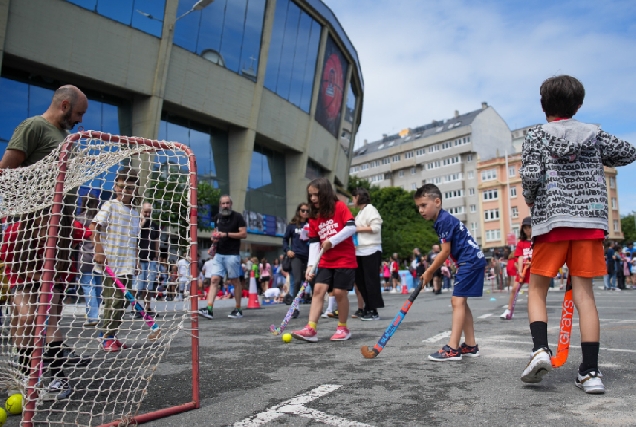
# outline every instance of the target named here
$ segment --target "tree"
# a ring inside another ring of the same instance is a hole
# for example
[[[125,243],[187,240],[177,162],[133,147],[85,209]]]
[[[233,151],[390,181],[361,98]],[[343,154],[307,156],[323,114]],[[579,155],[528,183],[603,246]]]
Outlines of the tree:
[[[629,215],[623,216],[621,219],[621,229],[624,235],[624,243],[636,242],[636,224],[635,220],[636,212],[633,212]]]

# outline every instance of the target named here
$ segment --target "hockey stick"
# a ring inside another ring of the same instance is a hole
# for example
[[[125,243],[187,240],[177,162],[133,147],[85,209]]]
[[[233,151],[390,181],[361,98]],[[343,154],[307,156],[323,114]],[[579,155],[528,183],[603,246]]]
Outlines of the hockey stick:
[[[152,332],[148,336],[148,340],[153,341],[160,337],[161,333],[160,327],[156,324],[155,320],[150,316],[136,300],[131,293],[115,275],[111,268],[104,264],[104,271],[112,278],[119,289],[123,292],[126,299],[133,305],[134,309],[142,315],[147,325],[151,328]]]
[[[568,275],[565,294],[563,299],[559,338],[556,355],[551,358],[552,365],[555,369],[565,364],[568,357],[570,344],[571,330],[572,330],[574,305],[572,297],[572,289],[571,276]]]
[[[377,357],[397,329],[408,312],[413,303],[421,291],[423,283],[420,283],[411,294],[391,323],[387,328],[382,336],[373,348],[366,346],[361,346],[361,352],[364,358],[371,359]]]
[[[530,263],[526,262],[522,271],[522,275],[518,277],[517,282],[518,283],[516,288],[515,293],[512,304],[510,308],[510,313],[506,316],[506,320],[511,320],[513,316],[518,296],[520,292],[523,282],[524,279],[528,269],[530,268]]]
[[[296,310],[298,306],[306,288],[310,284],[305,280],[302,285],[297,295],[294,299],[287,313],[280,326],[278,327],[272,324],[270,327],[270,332],[275,335],[280,335],[284,331],[292,316],[294,311]],[[316,273],[320,259],[324,251],[321,250],[315,263],[312,274]]]

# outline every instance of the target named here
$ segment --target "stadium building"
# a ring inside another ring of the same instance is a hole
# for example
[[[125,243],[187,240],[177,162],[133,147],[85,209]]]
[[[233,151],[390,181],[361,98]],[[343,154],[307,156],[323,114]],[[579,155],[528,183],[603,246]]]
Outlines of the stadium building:
[[[0,155],[4,150],[16,126],[25,118],[45,112],[56,88],[64,84],[75,84],[89,97],[89,108],[81,125],[84,129],[181,142],[191,146],[197,157],[199,179],[232,196],[235,210],[248,213],[248,236],[241,250],[261,256],[280,249],[282,227],[292,216],[298,203],[306,199],[305,188],[310,179],[324,175],[337,185],[346,186],[356,132],[360,122],[364,88],[358,54],[332,11],[320,0],[0,0]],[[204,233],[199,245],[210,246]]]

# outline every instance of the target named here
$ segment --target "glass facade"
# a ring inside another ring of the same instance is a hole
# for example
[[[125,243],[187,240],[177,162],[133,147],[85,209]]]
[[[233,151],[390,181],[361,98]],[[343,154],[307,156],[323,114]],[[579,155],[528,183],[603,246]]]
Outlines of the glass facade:
[[[165,6],[165,0],[66,0],[76,5],[92,11],[108,18],[157,37],[161,37],[162,32]]]
[[[174,36],[174,44],[199,55],[255,82],[258,68],[265,7],[267,0],[216,0],[200,11],[191,12],[184,16],[195,4],[198,0],[180,0],[177,12],[177,17],[184,17],[176,21]]]
[[[286,218],[286,179],[285,156],[262,146],[255,144],[252,156],[249,175],[247,192],[245,204],[246,210],[276,217]]]
[[[345,115],[344,120],[352,125],[354,121],[354,116],[357,98],[353,87],[352,82],[349,82],[348,86],[346,102]]]
[[[193,150],[197,160],[198,178],[199,182],[206,182],[225,193],[229,193],[228,144],[227,133],[216,129],[173,116],[164,114],[160,123],[158,139],[183,143]],[[169,153],[162,159],[157,159],[167,164],[171,160]],[[186,166],[185,163],[178,166]]]
[[[291,0],[277,0],[264,86],[304,111],[309,113],[316,69],[316,65],[319,47],[321,26]]]

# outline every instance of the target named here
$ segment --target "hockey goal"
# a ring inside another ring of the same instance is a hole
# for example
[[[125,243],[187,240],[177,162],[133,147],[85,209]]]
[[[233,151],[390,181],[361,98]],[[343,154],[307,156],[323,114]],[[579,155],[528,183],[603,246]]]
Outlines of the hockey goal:
[[[4,276],[12,285],[8,298],[0,304],[3,316],[0,326],[0,388],[23,395],[22,425],[125,425],[141,423],[199,407],[198,381],[197,196],[197,174],[195,156],[184,144],[86,131],[69,135],[61,146],[41,161],[28,167],[0,171],[0,216],[3,220],[2,259],[5,265]],[[179,367],[180,376],[161,377],[170,369],[158,369],[172,344],[188,360]],[[175,383],[192,385],[177,393],[177,399],[162,399],[157,390]],[[143,403],[148,395],[152,397],[150,406]]]

